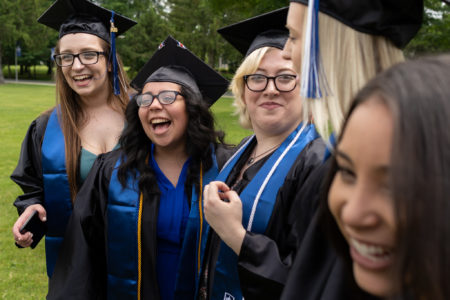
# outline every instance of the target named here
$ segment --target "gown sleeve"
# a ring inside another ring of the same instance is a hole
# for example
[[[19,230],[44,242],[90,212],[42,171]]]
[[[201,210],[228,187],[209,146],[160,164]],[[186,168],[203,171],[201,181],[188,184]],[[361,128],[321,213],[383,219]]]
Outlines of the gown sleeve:
[[[61,250],[60,250],[53,275],[49,281],[49,291],[46,299],[105,299],[106,285],[106,250],[105,217],[108,195],[109,183],[114,166],[120,152],[116,150],[98,157],[75,199],[73,211],[68,224]]]
[[[265,234],[259,234],[247,232],[242,245],[238,263],[238,269],[241,288],[245,299],[279,299],[284,286],[291,266],[295,257],[297,245],[303,237],[304,233],[296,229],[296,223],[300,220],[308,224],[313,217],[315,204],[309,200],[305,203],[301,203],[300,191],[302,187],[308,184],[310,173],[322,164],[325,145],[320,139],[316,139],[307,146],[299,156],[290,171],[283,185],[279,191],[272,215],[266,230]]]
[[[20,155],[18,163],[15,169],[10,177],[15,183],[21,187],[23,194],[18,196],[14,203],[20,216],[28,206],[35,204],[39,204],[43,205],[44,200],[43,183],[41,156],[41,146],[50,113],[45,113],[32,122],[22,143]]]

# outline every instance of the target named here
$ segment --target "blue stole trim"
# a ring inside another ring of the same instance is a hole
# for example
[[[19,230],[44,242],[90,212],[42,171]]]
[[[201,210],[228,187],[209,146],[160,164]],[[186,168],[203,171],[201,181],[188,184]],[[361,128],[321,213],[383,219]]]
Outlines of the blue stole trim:
[[[65,160],[65,143],[63,134],[58,120],[57,109],[54,109],[48,121],[41,150],[42,154],[42,166],[44,190],[44,204],[47,214],[47,231],[45,240],[47,273],[48,277],[52,276],[60,246],[63,240],[68,220],[72,212],[72,205]]]
[[[178,270],[175,292],[175,299],[197,299],[198,288],[201,271],[198,267],[199,263],[202,265],[206,245],[207,235],[207,223],[204,216],[203,207],[201,205],[201,211],[202,215],[200,217],[200,206],[198,194],[196,192],[193,188],[191,199],[191,206],[185,233],[184,240],[180,257],[180,262]],[[213,161],[213,166],[203,174],[202,185],[201,189],[203,190],[205,185],[214,180],[217,176],[219,172],[213,146],[211,146],[213,153],[212,157]],[[202,218],[202,236],[200,236],[200,218]],[[198,258],[198,251],[200,251],[200,262]]]
[[[243,224],[247,231],[258,233],[264,233],[271,216],[277,197],[278,192],[284,182],[287,175],[293,164],[305,146],[318,137],[318,135],[313,125],[302,126],[302,122],[285,140],[263,165],[252,180],[244,189],[240,195],[243,206]],[[239,281],[238,271],[237,269],[238,257],[225,243],[221,242],[220,246],[220,250],[215,270],[213,288],[211,292],[211,299],[243,299]],[[253,136],[247,143],[243,145],[227,163],[220,173],[216,180],[225,182],[234,167],[244,152]]]
[[[111,175],[108,194],[107,218],[107,299],[137,299],[138,263],[138,239],[137,235],[140,192],[138,186],[138,180],[133,180],[131,176],[127,178],[127,187],[124,189],[118,179],[117,173],[121,160],[119,158]]]

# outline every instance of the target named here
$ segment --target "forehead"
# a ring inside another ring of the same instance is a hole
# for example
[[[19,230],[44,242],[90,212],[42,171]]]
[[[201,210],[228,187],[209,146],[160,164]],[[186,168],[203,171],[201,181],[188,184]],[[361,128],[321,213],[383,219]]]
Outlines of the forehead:
[[[59,44],[60,52],[77,52],[83,50],[95,50],[102,51],[102,44],[103,40],[96,36],[91,34],[85,33],[76,33],[74,34],[66,34],[59,40]]]
[[[144,85],[144,87],[142,91],[143,93],[150,92],[154,94],[156,94],[164,90],[169,90],[181,92],[181,86],[178,84],[170,82],[148,82],[148,83]]]
[[[300,34],[303,29],[304,19],[305,16],[307,11],[307,7],[303,4],[296,2],[291,2],[289,6],[289,9],[287,18],[287,22],[286,26],[289,30],[291,34],[294,33]]]
[[[380,100],[379,96],[371,96],[367,101],[359,105],[352,114],[349,119],[341,140],[338,146],[339,150],[346,153],[352,160],[356,164],[374,167],[381,165],[389,165],[392,147],[393,129],[393,117],[387,106]]]
[[[270,50],[266,52],[260,63],[258,67],[258,70],[270,70],[287,69],[291,69],[293,72],[293,65],[292,60],[284,58],[282,55],[282,49],[272,48]]]

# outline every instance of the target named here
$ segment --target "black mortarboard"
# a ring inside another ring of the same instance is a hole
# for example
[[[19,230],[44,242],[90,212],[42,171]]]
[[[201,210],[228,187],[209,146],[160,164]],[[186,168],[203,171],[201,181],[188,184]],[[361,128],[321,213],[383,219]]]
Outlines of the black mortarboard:
[[[423,0],[319,0],[319,10],[324,13],[327,14],[350,27],[358,31],[374,35],[379,35],[387,37],[393,44],[399,48],[404,48],[408,43],[416,34],[421,27],[424,7]],[[291,2],[296,2],[308,5],[309,0],[291,0]]]
[[[96,35],[111,44],[110,33],[112,11],[99,6],[87,0],[57,0],[44,12],[38,20],[38,22],[59,31],[59,38],[69,33],[87,33]],[[136,24],[136,22],[124,16],[114,13],[114,25],[117,29],[116,36],[120,35]]]
[[[218,32],[232,45],[240,52],[246,56],[255,50],[262,47],[268,46],[283,49],[288,37],[288,31],[285,26],[287,17],[288,7],[285,7],[260,15],[251,18],[219,29]]]
[[[198,88],[198,92],[202,94],[205,101],[211,105],[224,94],[228,87],[229,83],[227,80],[196,56],[183,45],[172,37],[168,36],[160,45],[157,50],[132,81],[131,86],[140,92],[146,83],[151,82],[173,82],[195,90]]]

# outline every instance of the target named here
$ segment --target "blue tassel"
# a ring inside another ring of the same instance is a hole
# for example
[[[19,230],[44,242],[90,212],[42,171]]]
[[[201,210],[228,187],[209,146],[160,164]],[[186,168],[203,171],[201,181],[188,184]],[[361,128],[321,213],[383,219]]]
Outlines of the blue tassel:
[[[308,12],[307,27],[305,35],[305,45],[302,64],[301,85],[301,96],[305,98],[318,99],[328,94],[328,85],[322,64],[320,55],[319,34],[319,22],[318,18],[319,8],[319,0],[309,0]]]
[[[118,30],[117,29],[114,25],[114,18],[115,12],[113,11],[112,10],[110,22],[111,24],[110,30],[111,36],[111,46],[110,61],[112,61],[113,71],[113,82],[114,92],[115,96],[120,94],[120,90],[118,74],[117,67],[116,47],[115,42],[115,36]]]

